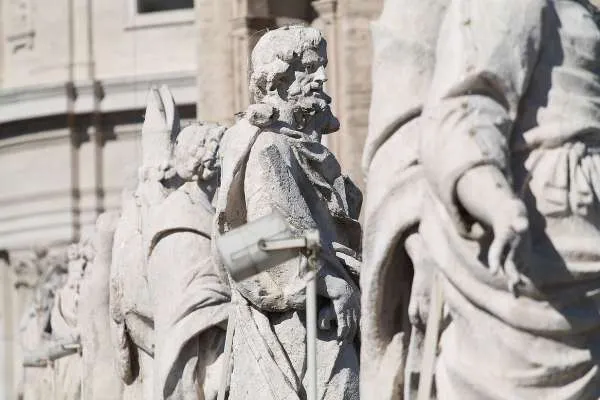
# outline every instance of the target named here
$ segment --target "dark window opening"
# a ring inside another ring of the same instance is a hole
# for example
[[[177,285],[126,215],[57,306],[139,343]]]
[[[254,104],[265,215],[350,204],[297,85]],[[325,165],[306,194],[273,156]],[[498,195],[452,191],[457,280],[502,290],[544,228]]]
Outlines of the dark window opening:
[[[194,0],[137,0],[137,10],[140,14],[156,12],[165,11],[184,9],[192,9],[194,6]]]

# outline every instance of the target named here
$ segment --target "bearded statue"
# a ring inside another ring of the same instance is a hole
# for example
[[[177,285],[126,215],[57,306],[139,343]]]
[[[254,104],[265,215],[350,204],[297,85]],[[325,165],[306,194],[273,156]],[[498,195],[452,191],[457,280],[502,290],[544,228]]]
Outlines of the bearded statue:
[[[327,62],[326,43],[318,29],[290,26],[267,32],[257,43],[252,53],[249,87],[253,97],[253,104],[239,116],[239,121],[225,133],[222,143],[222,170],[214,234],[218,235],[276,211],[282,214],[296,233],[309,229],[319,229],[323,249],[317,281],[319,299],[317,351],[319,355],[318,382],[319,399],[358,399],[358,357],[356,343],[360,310],[358,280],[360,240],[360,227],[357,221],[361,203],[361,192],[342,172],[340,166],[332,153],[320,143],[321,136],[337,131],[339,124],[329,108],[331,99],[323,90]],[[233,400],[244,399],[250,392],[260,400],[302,399],[306,388],[305,341],[305,282],[298,274],[298,258],[284,263],[244,281],[233,284],[233,321],[228,329],[233,329],[232,371],[228,397]]]

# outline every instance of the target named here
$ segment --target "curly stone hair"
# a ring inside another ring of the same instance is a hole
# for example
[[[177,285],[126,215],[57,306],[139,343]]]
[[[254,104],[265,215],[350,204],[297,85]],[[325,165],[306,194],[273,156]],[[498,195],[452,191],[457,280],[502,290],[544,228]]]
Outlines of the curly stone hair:
[[[280,76],[286,73],[292,61],[308,49],[317,48],[324,39],[320,31],[314,28],[298,25],[279,28],[275,30],[269,31],[262,36],[258,41],[252,52],[250,66],[250,70],[249,89],[254,101],[257,103],[261,102],[267,91],[275,89],[273,88]]]
[[[188,126],[181,130],[178,135],[174,146],[172,163],[175,170],[179,176],[185,180],[209,180],[216,175],[220,167],[219,152],[220,143],[226,128],[218,124],[198,122]]]

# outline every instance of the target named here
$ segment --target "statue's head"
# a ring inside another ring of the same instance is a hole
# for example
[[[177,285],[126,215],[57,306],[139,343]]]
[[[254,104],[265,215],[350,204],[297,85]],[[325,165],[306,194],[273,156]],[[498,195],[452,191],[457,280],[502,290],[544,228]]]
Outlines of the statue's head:
[[[324,91],[323,85],[326,80],[325,68],[327,64],[326,43],[319,30],[313,28],[300,26],[289,26],[270,31],[263,35],[256,45],[251,56],[251,71],[249,88],[255,103],[262,103],[271,105],[280,113],[289,112],[288,118],[295,118],[296,125],[304,125],[299,119],[305,120],[307,116],[330,111],[329,106],[331,99]]]
[[[207,182],[213,180],[217,175],[219,167],[219,149],[220,143],[226,128],[220,125],[211,123],[195,123],[181,130],[177,136],[174,148],[172,162],[176,172],[182,179],[188,181],[197,180],[203,182]]]

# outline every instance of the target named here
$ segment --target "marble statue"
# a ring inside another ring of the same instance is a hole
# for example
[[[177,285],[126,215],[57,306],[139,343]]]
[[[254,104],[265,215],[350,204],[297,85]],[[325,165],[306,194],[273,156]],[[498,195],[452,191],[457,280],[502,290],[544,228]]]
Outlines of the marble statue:
[[[93,262],[90,258],[91,265],[87,268],[80,286],[77,316],[81,344],[82,362],[82,398],[89,400],[118,400],[123,398],[123,383],[117,373],[116,366],[116,353],[111,341],[109,299],[109,279],[114,233],[119,216],[118,212],[106,212],[99,216],[96,223],[92,241],[93,253]]]
[[[450,320],[441,335],[435,373],[435,382],[438,399],[597,399],[600,395],[600,342],[597,298],[600,267],[600,153],[597,148],[600,129],[599,99],[600,11],[587,0],[518,0],[489,1],[449,0],[437,29],[430,79],[424,79],[427,93],[416,122],[417,149],[414,164],[421,165],[425,189],[418,221],[418,237],[426,248],[439,281]],[[398,210],[408,204],[399,197]],[[390,247],[387,254],[392,255],[396,248]]]
[[[14,283],[16,289],[33,289],[37,287],[45,273],[59,267],[64,267],[65,260],[64,257],[54,254],[50,254],[48,247],[37,245],[32,248],[34,256],[17,260],[12,267],[15,278]]]
[[[218,181],[220,140],[226,128],[213,124],[195,123],[181,130],[173,99],[166,88],[151,91],[142,134],[144,164],[141,169],[140,183],[134,193],[125,194],[123,209],[115,234],[111,272],[111,312],[113,320],[113,336],[117,344],[121,375],[125,383],[143,386],[136,393],[124,398],[189,399],[216,399],[222,368],[221,363],[230,296],[227,278],[212,260],[211,234],[214,211],[212,203]]]
[[[331,99],[323,90],[327,60],[326,43],[319,31],[312,28],[290,26],[266,32],[257,43],[251,54],[250,91],[254,102],[223,137],[221,184],[218,197],[214,234],[220,234],[278,210],[297,232],[314,227],[320,231],[323,249],[317,281],[319,299],[318,366],[319,399],[358,399],[358,357],[356,344],[360,308],[358,284],[360,237],[360,226],[357,221],[362,199],[360,191],[341,171],[340,166],[331,152],[320,143],[321,136],[338,130],[339,124],[329,108]],[[299,275],[299,260],[295,259],[241,282],[233,284],[233,335],[229,400],[239,400],[251,397],[262,400],[305,399],[305,282]]]
[[[116,226],[113,239],[112,256],[110,267],[109,296],[110,334],[115,355],[118,375],[125,385],[123,395],[124,400],[135,400],[152,399],[152,377],[154,349],[153,319],[143,253],[142,236],[140,223],[139,208],[133,191],[126,189],[122,192],[121,205],[121,214]]]
[[[80,291],[81,283],[88,267],[93,259],[94,254],[90,242],[86,240],[79,243],[70,245],[67,250],[67,271],[66,280],[61,288],[57,291],[56,296],[50,316],[50,323],[52,342],[56,342],[68,344],[77,344],[80,340],[80,322],[77,318],[80,298]],[[54,361],[52,365],[54,386],[53,391],[54,398],[68,400],[81,400],[82,366],[83,366],[80,352],[72,354],[65,354]]]
[[[361,390],[363,398],[394,399],[412,399],[420,376],[422,350],[429,303],[430,281],[435,264],[419,232],[423,202],[428,189],[422,165],[419,161],[420,131],[419,121],[429,90],[435,66],[435,49],[440,26],[450,0],[386,0],[380,18],[372,24],[373,49],[372,92],[368,134],[363,155],[363,166],[366,177],[366,200],[363,212],[363,265],[361,273],[362,306],[361,335]]]
[[[28,277],[39,275],[37,279],[28,279],[27,282],[34,283],[32,303],[21,321],[20,336],[23,351],[24,379],[20,396],[25,400],[45,399],[49,396],[56,399],[77,400],[82,399],[82,361],[80,349],[80,330],[88,321],[79,321],[80,290],[83,279],[94,256],[93,250],[90,243],[85,240],[67,247],[64,255],[49,254],[47,250],[35,252],[35,259],[27,263]],[[24,271],[21,262],[19,272]],[[22,284],[18,287],[26,287]]]
[[[161,182],[165,177],[170,164],[172,149],[172,140],[180,129],[176,106],[168,89],[164,88],[150,90],[144,123],[142,129],[142,164],[139,171],[139,182],[134,190],[125,189],[122,195],[121,213],[114,235],[110,274],[109,303],[111,319],[111,335],[116,348],[118,372],[125,385],[124,398],[128,400],[152,399],[154,382],[154,335],[153,308],[147,271],[147,254],[145,250],[146,216],[150,208],[159,204],[165,199],[169,190]]]
[[[216,399],[222,370],[221,363],[230,295],[227,277],[211,258],[211,234],[214,211],[212,204],[217,182],[219,167],[218,150],[225,128],[215,124],[195,124],[185,128],[178,134],[174,149],[173,162],[178,178],[185,182],[168,195],[160,205],[153,208],[148,218],[148,278],[153,301],[155,340],[155,374],[157,398],[166,399],[196,399],[200,390],[205,399]]]
[[[24,363],[32,355],[35,360],[37,354],[43,354],[53,341],[51,321],[51,316],[58,290],[63,286],[66,280],[67,272],[66,260],[63,254],[51,254],[45,247],[35,247],[34,258],[17,261],[15,270],[17,287],[22,289],[27,288],[30,292],[29,301],[19,323],[19,341]],[[34,400],[46,398],[47,394],[54,392],[54,370],[47,368],[24,365],[21,382],[19,383],[18,396],[25,400]]]

